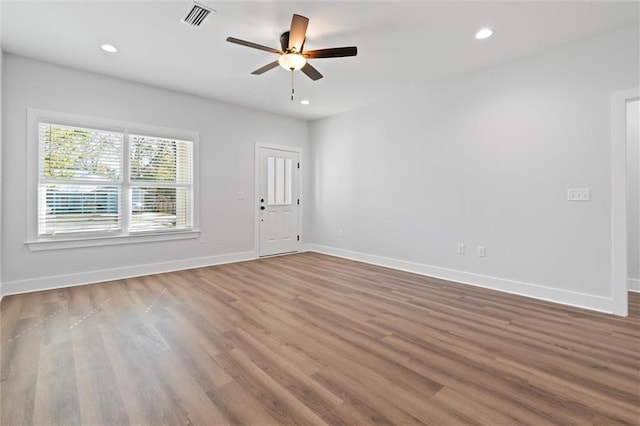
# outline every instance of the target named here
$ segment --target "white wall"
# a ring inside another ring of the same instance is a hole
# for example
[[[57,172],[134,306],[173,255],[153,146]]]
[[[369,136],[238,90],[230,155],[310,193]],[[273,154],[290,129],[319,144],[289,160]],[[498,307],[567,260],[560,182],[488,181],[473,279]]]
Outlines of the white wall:
[[[627,200],[628,266],[628,275],[629,289],[636,291],[640,291],[640,101],[635,101],[627,104]]]
[[[130,275],[246,258],[254,256],[254,145],[256,141],[300,147],[307,154],[309,131],[307,122],[283,117],[161,89],[53,65],[13,55],[5,55],[3,91],[4,148],[3,167],[6,181],[2,197],[2,242],[4,293],[32,290],[52,285],[66,285]],[[28,107],[200,132],[200,224],[207,242],[192,240],[32,252],[26,246],[26,186],[26,120]],[[246,192],[245,200],[236,200],[237,191]]]
[[[313,175],[311,248],[419,272],[605,311],[611,311],[610,210],[610,96],[613,91],[638,87],[638,27],[632,28],[478,73],[449,78],[434,85],[421,87],[352,112],[311,123]],[[567,188],[591,188],[591,202],[567,202]],[[486,258],[476,257],[476,246],[486,246]],[[455,254],[458,242],[466,243],[466,254]],[[410,71],[399,69],[397,78]]]

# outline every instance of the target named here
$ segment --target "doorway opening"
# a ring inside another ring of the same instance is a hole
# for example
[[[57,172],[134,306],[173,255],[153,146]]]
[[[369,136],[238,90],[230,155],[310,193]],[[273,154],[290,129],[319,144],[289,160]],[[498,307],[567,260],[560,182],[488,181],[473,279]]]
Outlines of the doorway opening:
[[[629,225],[629,214],[628,205],[630,201],[628,193],[629,182],[627,158],[628,137],[627,116],[629,104],[640,99],[640,88],[613,93],[612,98],[612,164],[612,177],[611,198],[612,206],[611,235],[611,275],[612,297],[612,310],[615,315],[628,316],[629,266],[629,237],[631,229]]]

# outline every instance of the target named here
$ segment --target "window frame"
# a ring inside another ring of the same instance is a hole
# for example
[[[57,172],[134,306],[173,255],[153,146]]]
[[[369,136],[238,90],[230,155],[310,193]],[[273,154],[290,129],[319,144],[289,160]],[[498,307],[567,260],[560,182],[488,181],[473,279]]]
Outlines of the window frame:
[[[80,247],[100,246],[196,238],[200,237],[199,218],[199,133],[191,131],[141,124],[59,112],[27,108],[27,235],[26,244],[31,251]],[[42,122],[123,133],[122,180],[122,197],[119,207],[122,213],[121,230],[116,232],[83,232],[46,236],[38,235],[38,189],[40,181],[39,158],[39,125]],[[132,186],[129,165],[130,134],[189,141],[192,142],[192,194],[190,205],[191,228],[161,231],[154,230],[130,232],[129,227],[130,214],[127,194]]]

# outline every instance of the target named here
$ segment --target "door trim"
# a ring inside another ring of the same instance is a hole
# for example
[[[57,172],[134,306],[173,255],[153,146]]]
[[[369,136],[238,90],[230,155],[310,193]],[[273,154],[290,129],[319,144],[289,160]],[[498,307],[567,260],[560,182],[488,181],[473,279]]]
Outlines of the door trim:
[[[303,227],[303,210],[304,204],[303,199],[303,153],[302,148],[276,144],[264,143],[256,141],[254,155],[254,250],[256,254],[256,258],[260,258],[260,248],[259,244],[260,232],[259,223],[260,219],[259,212],[260,205],[259,201],[260,193],[259,195],[260,188],[259,183],[260,149],[265,148],[298,153],[298,159],[300,166],[298,173],[298,198],[300,202],[297,209],[298,218],[297,223],[297,233],[300,237],[300,241],[298,241],[296,252],[299,252],[303,239],[302,231]]]
[[[627,249],[627,203],[626,172],[627,168],[626,159],[626,136],[627,132],[626,123],[626,108],[627,102],[640,98],[640,90],[638,88],[612,93],[611,128],[611,214],[611,287],[613,303],[613,315],[628,316]]]

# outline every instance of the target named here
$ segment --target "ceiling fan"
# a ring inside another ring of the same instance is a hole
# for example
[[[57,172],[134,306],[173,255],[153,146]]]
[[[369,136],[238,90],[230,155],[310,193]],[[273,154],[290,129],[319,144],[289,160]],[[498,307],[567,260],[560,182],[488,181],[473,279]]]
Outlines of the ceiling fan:
[[[307,62],[308,59],[329,58],[357,56],[357,47],[354,46],[322,49],[307,51],[303,50],[309,19],[301,15],[293,14],[290,30],[283,33],[280,37],[281,50],[246,41],[231,37],[225,39],[229,42],[257,49],[274,53],[280,55],[279,59],[251,72],[255,75],[259,75],[280,65],[284,68],[291,71],[301,70],[306,75],[315,81],[324,77],[319,71]]]

